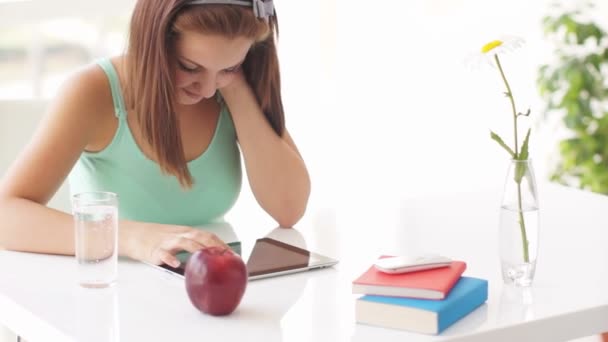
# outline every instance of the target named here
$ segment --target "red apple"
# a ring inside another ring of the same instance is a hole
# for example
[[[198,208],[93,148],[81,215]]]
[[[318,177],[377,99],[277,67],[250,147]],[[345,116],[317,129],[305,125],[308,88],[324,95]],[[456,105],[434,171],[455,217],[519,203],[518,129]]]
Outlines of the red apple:
[[[199,310],[205,313],[218,316],[231,314],[241,301],[246,288],[248,276],[246,265],[238,254],[227,248],[214,246],[203,249],[192,254],[186,265],[185,272],[185,280],[187,293],[193,305]]]

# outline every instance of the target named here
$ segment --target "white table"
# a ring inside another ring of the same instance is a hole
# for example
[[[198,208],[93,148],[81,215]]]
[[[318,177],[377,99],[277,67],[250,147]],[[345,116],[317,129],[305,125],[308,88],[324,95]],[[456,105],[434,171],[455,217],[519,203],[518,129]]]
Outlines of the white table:
[[[0,321],[30,342],[84,340],[89,341],[241,341],[245,338],[250,341],[560,341],[608,331],[608,198],[554,185],[541,184],[541,248],[534,287],[523,291],[503,286],[500,274],[496,240],[500,191],[390,200],[391,205],[345,201],[337,208],[310,213],[297,230],[272,229],[270,235],[338,258],[342,261],[334,268],[250,282],[241,305],[232,316],[218,318],[201,314],[189,303],[182,281],[140,263],[120,261],[118,285],[108,290],[83,290],[74,283],[74,258],[0,251]],[[487,303],[448,329],[441,336],[430,336],[355,324],[354,319],[354,303],[357,296],[351,294],[351,282],[380,254],[405,252],[406,250],[435,251],[466,261],[468,265],[465,275],[486,278],[491,284]],[[267,234],[269,228],[242,216],[231,221],[238,238],[242,241]]]

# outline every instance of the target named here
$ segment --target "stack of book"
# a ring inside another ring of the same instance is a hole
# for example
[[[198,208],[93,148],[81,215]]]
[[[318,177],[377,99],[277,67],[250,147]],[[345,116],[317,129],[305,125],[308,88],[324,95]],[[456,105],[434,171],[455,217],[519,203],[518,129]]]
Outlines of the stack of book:
[[[360,323],[390,328],[399,329],[428,334],[439,334],[445,329],[483,304],[487,300],[488,292],[488,284],[487,280],[477,278],[462,276],[466,268],[466,263],[461,261],[452,261],[450,266],[433,269],[400,274],[390,274],[381,272],[372,266],[364,273],[353,281],[353,294],[365,294],[358,298],[355,305],[356,321]]]

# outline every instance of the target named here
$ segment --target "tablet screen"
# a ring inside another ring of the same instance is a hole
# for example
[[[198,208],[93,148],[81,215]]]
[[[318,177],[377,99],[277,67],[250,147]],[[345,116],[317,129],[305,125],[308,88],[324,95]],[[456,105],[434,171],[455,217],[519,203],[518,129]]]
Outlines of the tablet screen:
[[[249,277],[260,277],[265,275],[274,274],[300,269],[305,269],[311,265],[311,259],[320,261],[321,257],[311,258],[311,252],[295,246],[284,243],[280,241],[269,238],[264,238],[256,240],[246,263]],[[181,262],[181,264],[177,269],[167,265],[160,265],[161,267],[183,276],[185,271],[185,266],[190,254],[184,252],[177,255]],[[234,252],[241,255],[241,244],[237,242],[228,244]]]
[[[271,273],[283,272],[295,269],[305,268],[309,266],[310,256],[310,252],[306,250],[269,238],[257,239],[247,263],[248,273],[250,277]]]

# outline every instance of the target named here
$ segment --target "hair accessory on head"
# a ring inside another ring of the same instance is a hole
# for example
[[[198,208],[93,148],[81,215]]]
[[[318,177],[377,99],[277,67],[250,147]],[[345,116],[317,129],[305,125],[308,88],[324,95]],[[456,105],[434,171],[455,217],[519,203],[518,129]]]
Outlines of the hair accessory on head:
[[[274,14],[274,6],[272,0],[265,1],[261,0],[253,0],[249,1],[243,0],[193,0],[187,3],[187,5],[221,4],[236,5],[252,7],[255,16],[259,18],[266,19]]]

